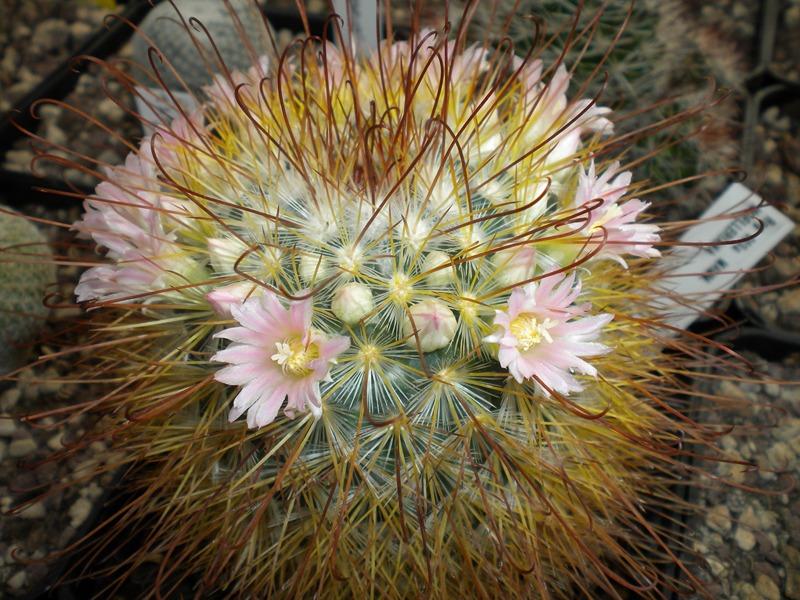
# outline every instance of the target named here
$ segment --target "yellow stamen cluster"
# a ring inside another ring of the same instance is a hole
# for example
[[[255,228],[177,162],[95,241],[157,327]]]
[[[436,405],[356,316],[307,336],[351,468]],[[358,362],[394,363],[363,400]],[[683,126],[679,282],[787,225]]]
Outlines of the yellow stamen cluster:
[[[543,340],[549,343],[553,341],[548,329],[556,325],[557,321],[547,318],[541,321],[534,315],[527,313],[523,313],[511,321],[510,326],[510,330],[517,340],[519,348],[523,351],[527,351],[540,344]]]
[[[304,377],[311,373],[309,366],[311,362],[319,357],[319,349],[316,343],[304,343],[300,338],[293,338],[285,341],[276,343],[277,352],[270,357],[274,361],[282,367],[283,371],[296,377]]]

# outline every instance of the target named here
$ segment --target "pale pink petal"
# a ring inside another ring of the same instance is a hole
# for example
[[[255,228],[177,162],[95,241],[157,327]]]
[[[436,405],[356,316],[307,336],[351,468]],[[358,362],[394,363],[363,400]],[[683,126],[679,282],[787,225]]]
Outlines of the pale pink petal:
[[[349,348],[351,344],[350,338],[345,336],[335,336],[318,343],[320,355],[318,361],[323,361],[327,362],[335,358]]]
[[[310,328],[312,316],[312,303],[310,298],[305,300],[293,302],[290,308],[289,321],[291,327],[296,330],[306,331]]]
[[[262,347],[250,345],[238,345],[234,344],[225,349],[218,352],[211,357],[211,361],[219,362],[240,363],[260,363],[265,361],[268,357],[264,348]]]
[[[263,370],[260,365],[249,363],[243,364],[235,364],[221,369],[214,374],[214,379],[222,383],[229,385],[243,385],[248,383],[263,374]]]
[[[286,396],[285,388],[279,386],[270,393],[266,395],[254,406],[248,411],[248,426],[252,428],[257,428],[265,426],[274,421]]]
[[[212,337],[217,338],[226,339],[235,342],[256,345],[262,345],[264,342],[264,336],[250,329],[243,327],[233,327],[220,331]]]
[[[275,420],[284,398],[288,398],[285,412],[288,417],[311,410],[317,418],[321,413],[319,382],[329,376],[331,366],[337,357],[351,345],[348,337],[330,336],[311,327],[313,313],[311,299],[290,303],[286,308],[274,293],[265,290],[262,296],[249,299],[239,306],[232,306],[231,314],[242,326],[230,328],[218,333],[214,337],[232,340],[232,345],[214,355],[211,360],[230,363],[215,374],[215,379],[226,384],[244,386],[231,413],[231,419],[239,418],[246,409],[248,427],[262,427]],[[317,357],[312,360],[305,358],[306,350],[296,345],[299,340],[316,345]],[[298,366],[290,361],[305,360]]]
[[[494,323],[497,330],[492,335],[485,337],[485,341],[499,344],[498,361],[518,381],[537,379],[541,382],[544,394],[548,389],[565,394],[582,389],[570,369],[592,376],[597,376],[597,369],[581,357],[586,356],[597,356],[610,350],[604,345],[594,341],[613,317],[608,314],[581,317],[591,306],[573,304],[580,293],[580,283],[572,276],[554,274],[543,278],[538,282],[514,289],[509,299],[507,312],[498,311]],[[513,326],[520,340],[511,332]],[[519,324],[515,323],[515,319],[523,319]]]
[[[233,422],[248,410],[257,402],[261,401],[264,395],[267,391],[266,384],[261,377],[250,382],[241,389],[235,398],[233,406],[229,414],[229,422]]]

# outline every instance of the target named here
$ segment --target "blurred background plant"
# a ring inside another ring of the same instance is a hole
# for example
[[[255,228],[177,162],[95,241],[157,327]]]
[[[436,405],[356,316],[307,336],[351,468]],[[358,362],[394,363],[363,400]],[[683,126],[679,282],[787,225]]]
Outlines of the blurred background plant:
[[[55,268],[47,240],[32,222],[22,218],[20,214],[0,204],[0,376],[24,364],[31,356],[36,338],[44,330],[49,311],[43,301],[49,286],[56,282]]]
[[[722,172],[735,166],[739,158],[740,110],[737,101],[743,91],[743,76],[747,72],[751,47],[746,43],[731,41],[723,21],[717,26],[711,26],[696,18],[705,5],[681,0],[643,0],[636,2],[605,2],[601,0],[502,0],[480,3],[475,15],[474,37],[479,38],[498,24],[509,23],[507,34],[519,55],[530,49],[537,32],[550,43],[541,51],[546,63],[563,60],[567,67],[574,70],[576,83],[587,82],[586,93],[613,108],[619,117],[616,122],[618,133],[632,132],[655,122],[672,122],[671,126],[638,139],[626,150],[629,161],[648,157],[637,166],[637,174],[653,183],[693,178],[685,184],[664,189],[656,198],[653,209],[657,214],[674,219],[696,218],[726,181],[729,175],[696,177],[701,174]],[[687,119],[675,117],[701,103],[709,105],[702,115]],[[579,44],[569,44],[573,35],[573,22],[577,31],[587,33]],[[752,18],[742,26],[752,31],[753,23]],[[704,7],[712,11],[722,9],[716,5]],[[591,76],[599,66],[599,76]]]

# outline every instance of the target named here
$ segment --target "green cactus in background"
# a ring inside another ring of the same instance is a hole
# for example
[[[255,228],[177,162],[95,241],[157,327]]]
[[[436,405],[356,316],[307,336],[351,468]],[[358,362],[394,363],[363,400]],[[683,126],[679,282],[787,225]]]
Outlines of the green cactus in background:
[[[701,104],[707,107],[702,118],[683,119],[680,125],[639,138],[627,151],[629,161],[649,157],[639,168],[640,175],[651,181],[677,180],[730,167],[738,160],[738,115],[734,97],[741,89],[746,60],[742,48],[732,45],[722,32],[701,24],[686,3],[676,0],[643,0],[636,3],[568,0],[494,0],[478,4],[473,27],[474,38],[483,39],[493,23],[506,23],[505,16],[512,13],[529,17],[512,19],[502,33],[510,38],[517,54],[525,54],[534,42],[537,21],[548,25],[539,29],[541,37],[552,42],[543,46],[539,54],[547,65],[562,59],[569,70],[574,68],[575,82],[587,82],[586,95],[600,95],[600,103],[611,106],[622,118],[616,123],[620,134],[669,120]],[[711,176],[691,184],[694,200],[689,202],[687,185],[670,187],[659,193],[661,199],[681,202],[668,208],[670,218],[695,218],[701,211],[697,192],[718,187],[720,182]],[[732,90],[735,94],[708,107],[708,99],[724,95],[713,91],[715,87],[721,90]]]
[[[6,207],[0,206],[0,373],[5,373],[23,364],[29,352],[30,343],[39,331],[49,312],[43,301],[48,285],[56,280],[55,269],[45,237],[34,224]]]
[[[158,71],[166,88],[175,91],[181,91],[185,88],[178,77],[194,92],[199,92],[203,86],[210,84],[214,74],[221,72],[217,51],[229,70],[246,70],[261,56],[266,55],[271,47],[268,33],[256,3],[251,0],[233,0],[230,4],[236,15],[236,19],[220,0],[176,0],[175,5],[180,12],[178,17],[171,2],[165,2],[155,7],[141,24],[140,28],[143,35],[134,37],[133,52],[135,61],[141,65],[150,64],[149,49],[153,43],[174,68],[159,67]],[[194,19],[198,20],[213,38],[213,46],[203,28],[193,28],[190,23]],[[189,26],[185,27],[180,18],[184,19]],[[155,63],[159,65],[159,58],[154,58]]]

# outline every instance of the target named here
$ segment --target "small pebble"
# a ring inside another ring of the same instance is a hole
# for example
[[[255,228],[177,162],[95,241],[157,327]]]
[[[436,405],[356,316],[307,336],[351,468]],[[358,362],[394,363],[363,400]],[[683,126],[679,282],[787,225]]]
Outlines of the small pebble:
[[[726,566],[720,561],[712,557],[707,560],[709,568],[714,575],[718,577],[726,571]]]
[[[91,511],[93,505],[90,501],[80,496],[69,509],[70,523],[72,527],[77,528],[87,519]]]
[[[37,108],[39,116],[44,120],[49,121],[57,121],[62,114],[64,109],[58,106],[50,104],[43,104]]]
[[[81,21],[77,21],[70,25],[70,32],[75,40],[79,41],[91,34],[93,30],[91,26],[87,23]]]
[[[742,527],[737,527],[734,537],[738,547],[745,551],[750,551],[756,546],[756,540],[754,534],[750,531]]]
[[[740,386],[730,381],[726,380],[720,384],[719,388],[721,396],[732,399],[746,399],[747,396]]]
[[[800,600],[800,571],[794,571],[787,572],[785,588],[785,597],[791,600]]]
[[[760,520],[755,511],[752,505],[748,505],[739,518],[739,525],[745,527],[751,531],[759,530]]]
[[[762,600],[762,597],[760,595],[752,585],[748,583],[745,583],[737,586],[738,597],[742,600]]]
[[[106,98],[99,102],[95,110],[96,114],[102,118],[102,119],[114,122],[118,121],[124,114],[124,110],[117,105],[111,98]]]
[[[47,447],[52,450],[55,451],[61,450],[64,446],[63,443],[64,433],[60,431],[47,440]]]
[[[60,19],[45,19],[38,24],[35,29],[31,41],[32,46],[39,50],[46,52],[53,52],[59,50],[66,44],[69,34],[69,28],[66,22]]]
[[[19,571],[9,578],[6,583],[10,589],[16,591],[22,589],[25,585],[27,581],[27,573],[23,570]]]
[[[757,577],[755,585],[755,588],[761,596],[767,600],[780,600],[781,595],[780,590],[775,582],[767,576],[762,574]]]
[[[44,517],[46,513],[46,510],[43,502],[40,501],[30,505],[16,515],[24,519],[40,519]]]
[[[710,509],[706,517],[706,524],[711,528],[719,532],[724,533],[730,530],[731,526],[731,517],[729,509],[726,505],[717,505]]]
[[[780,167],[774,164],[772,164],[767,167],[765,178],[766,183],[770,185],[776,186],[780,186],[783,180],[783,173]]]
[[[21,396],[21,390],[17,387],[13,387],[3,392],[0,398],[0,410],[8,411],[14,408],[18,402]]]
[[[0,436],[9,437],[13,435],[16,429],[16,425],[14,419],[8,416],[0,416]]]
[[[34,156],[30,150],[24,149],[16,149],[14,150],[9,150],[5,155],[6,163],[12,170],[26,170]]]
[[[794,468],[796,461],[796,457],[790,446],[784,442],[778,442],[770,447],[767,452],[767,456],[770,464],[775,470],[784,470]]]
[[[9,446],[9,455],[14,458],[21,458],[29,455],[36,451],[38,447],[36,443],[32,438],[28,437],[28,438],[17,439],[12,441]]]

